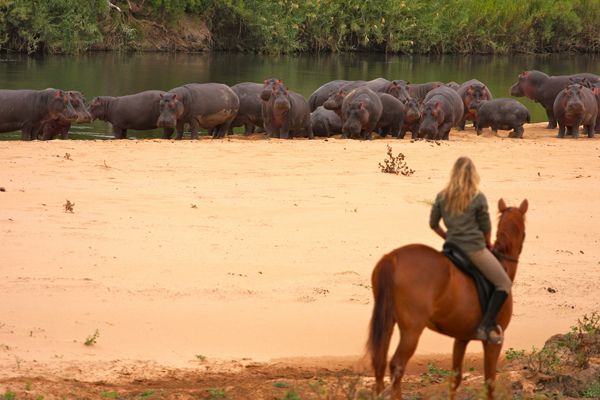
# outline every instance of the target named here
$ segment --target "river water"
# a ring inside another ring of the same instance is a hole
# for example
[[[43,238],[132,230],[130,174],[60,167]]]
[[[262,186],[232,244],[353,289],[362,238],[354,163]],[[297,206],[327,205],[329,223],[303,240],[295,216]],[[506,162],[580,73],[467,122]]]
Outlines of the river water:
[[[509,89],[523,70],[537,69],[551,75],[566,75],[581,72],[600,74],[600,55],[470,56],[426,56],[367,54],[308,54],[273,56],[238,53],[133,53],[98,52],[77,56],[29,56],[21,54],[0,54],[0,89],[30,89],[41,90],[49,87],[82,91],[88,102],[95,96],[121,96],[153,89],[166,91],[185,84],[215,82],[230,85],[248,81],[262,83],[265,78],[283,78],[284,82],[291,90],[308,97],[323,84],[336,79],[355,80],[368,80],[383,77],[389,80],[401,79],[414,83],[437,81],[461,83],[476,78],[488,86],[495,98],[510,97]],[[109,139],[114,137],[109,123],[95,120],[92,124],[73,125],[70,134],[71,139]],[[548,121],[541,106],[524,98],[516,98],[530,110],[533,122]],[[128,138],[161,138],[162,130],[128,131]],[[20,140],[20,132],[0,134],[0,140]],[[235,133],[241,133],[242,128],[237,128]]]

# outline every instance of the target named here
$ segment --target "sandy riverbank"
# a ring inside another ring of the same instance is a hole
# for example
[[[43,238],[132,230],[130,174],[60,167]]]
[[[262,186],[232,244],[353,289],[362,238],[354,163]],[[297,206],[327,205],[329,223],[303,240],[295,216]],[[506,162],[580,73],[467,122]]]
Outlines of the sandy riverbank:
[[[377,260],[389,250],[414,241],[440,247],[442,243],[428,227],[429,204],[447,180],[452,163],[462,154],[473,158],[482,177],[482,188],[494,212],[500,197],[513,206],[528,198],[527,236],[516,279],[514,316],[504,346],[522,350],[541,346],[551,334],[566,332],[582,315],[600,309],[597,286],[600,276],[600,216],[597,203],[600,196],[600,139],[559,140],[541,124],[527,126],[523,140],[494,137],[491,131],[477,137],[472,129],[451,132],[451,141],[438,143],[393,139],[368,142],[348,140],[248,140],[238,137],[217,141],[100,141],[0,142],[0,229],[0,305],[0,377],[17,376],[28,368],[40,374],[78,376],[86,380],[109,379],[112,363],[137,365],[150,363],[171,368],[197,367],[200,359],[287,362],[320,365],[355,364],[363,354],[371,308],[370,274]],[[451,352],[451,340],[431,332],[425,333],[417,351],[420,357],[443,358]],[[405,155],[407,165],[416,171],[411,177],[381,173],[379,165],[386,157],[386,144]],[[83,343],[98,330],[99,336],[91,347]],[[73,213],[65,212],[66,199],[74,204]],[[469,350],[478,353],[481,345],[472,343]]]

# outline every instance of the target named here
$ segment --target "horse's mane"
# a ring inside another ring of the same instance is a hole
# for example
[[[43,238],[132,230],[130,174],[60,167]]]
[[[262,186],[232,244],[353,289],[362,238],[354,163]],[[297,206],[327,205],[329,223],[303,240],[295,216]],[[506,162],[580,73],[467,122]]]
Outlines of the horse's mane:
[[[525,221],[525,216],[517,209],[514,207],[504,220],[501,219],[503,214],[499,213],[499,222],[495,246],[499,251],[504,252],[508,251],[509,247],[512,245],[521,243],[523,239],[520,235],[524,231]],[[501,221],[503,225],[499,225]]]

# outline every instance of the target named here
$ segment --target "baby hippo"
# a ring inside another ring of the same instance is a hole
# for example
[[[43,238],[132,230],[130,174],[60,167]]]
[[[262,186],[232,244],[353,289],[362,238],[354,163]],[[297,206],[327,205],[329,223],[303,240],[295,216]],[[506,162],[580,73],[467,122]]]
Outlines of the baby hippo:
[[[509,130],[513,129],[516,138],[522,138],[524,130],[523,125],[530,122],[530,114],[527,108],[517,101],[509,98],[502,98],[491,100],[481,100],[477,107],[477,117],[479,121],[477,135],[482,134],[481,130],[486,127],[490,127],[497,136],[499,130]]]

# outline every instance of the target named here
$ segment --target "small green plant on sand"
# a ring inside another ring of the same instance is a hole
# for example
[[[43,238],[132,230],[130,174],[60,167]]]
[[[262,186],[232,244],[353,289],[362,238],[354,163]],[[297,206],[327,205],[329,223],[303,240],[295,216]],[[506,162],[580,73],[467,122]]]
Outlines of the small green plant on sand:
[[[435,366],[435,364],[430,362],[426,367],[428,372],[423,373],[421,374],[423,382],[434,380],[438,380],[453,373],[452,372],[443,368]]]
[[[3,396],[2,397],[3,400],[12,400],[16,399],[16,394],[13,392],[12,392],[10,388],[7,388],[7,389]]]
[[[596,313],[597,312],[592,312],[589,318],[585,313],[582,319],[578,319],[578,327],[572,327],[571,330],[579,330],[585,333],[591,334],[600,333],[600,314]]]
[[[108,398],[117,398],[117,392],[115,391],[111,392],[104,392],[100,393],[100,396]]]
[[[96,340],[99,336],[99,331],[97,328],[95,332],[93,335],[89,335],[86,340],[85,343],[86,346],[90,346],[96,343]]]
[[[282,399],[283,400],[301,400],[298,394],[295,390],[288,390],[285,395]]]
[[[597,381],[592,383],[592,385],[585,390],[579,393],[582,398],[600,398],[600,382]]]
[[[520,350],[518,351],[514,350],[512,347],[505,351],[505,357],[507,361],[520,360],[524,358],[525,356],[525,350]]]
[[[558,354],[558,348],[546,346],[540,349],[538,349],[533,345],[531,352],[527,356],[528,365],[530,370],[548,374],[552,374],[559,371],[560,366],[560,358]]]
[[[210,399],[215,399],[213,400],[221,399],[225,399],[227,398],[227,394],[225,390],[223,389],[211,389],[209,393],[210,395]]]

